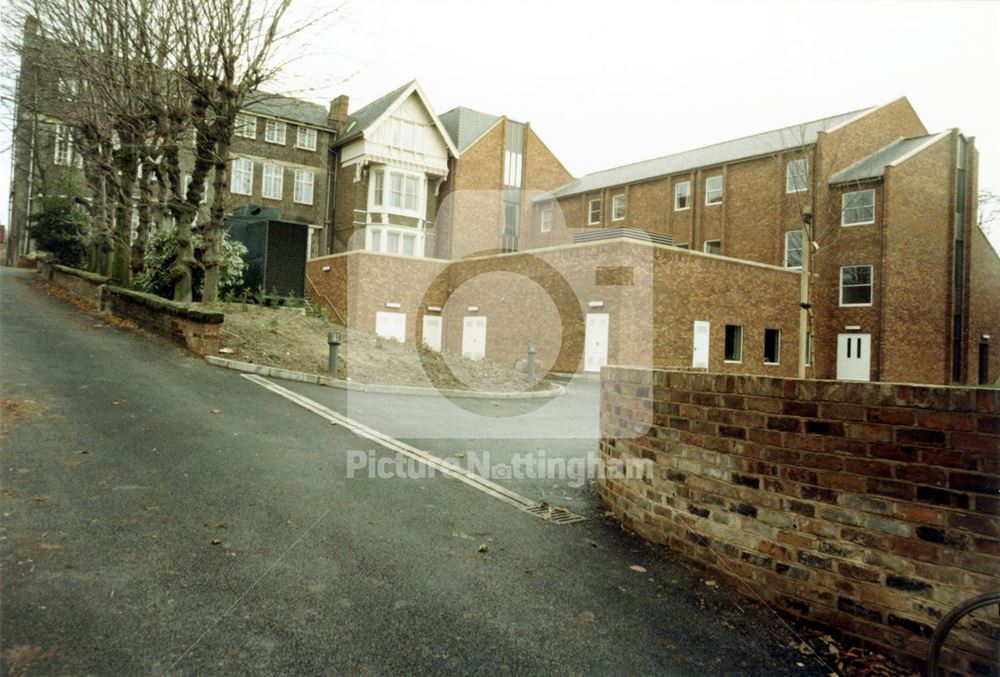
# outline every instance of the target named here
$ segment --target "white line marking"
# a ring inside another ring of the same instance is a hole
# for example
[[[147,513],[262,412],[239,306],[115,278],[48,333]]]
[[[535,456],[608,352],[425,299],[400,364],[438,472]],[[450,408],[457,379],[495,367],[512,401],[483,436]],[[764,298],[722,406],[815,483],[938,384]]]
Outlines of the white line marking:
[[[458,466],[453,465],[427,452],[423,451],[371,428],[359,422],[333,411],[306,397],[285,388],[255,374],[242,374],[243,377],[348,430],[358,436],[371,440],[384,447],[425,464],[447,476],[460,481],[499,500],[522,509],[538,506],[538,501],[530,499]]]

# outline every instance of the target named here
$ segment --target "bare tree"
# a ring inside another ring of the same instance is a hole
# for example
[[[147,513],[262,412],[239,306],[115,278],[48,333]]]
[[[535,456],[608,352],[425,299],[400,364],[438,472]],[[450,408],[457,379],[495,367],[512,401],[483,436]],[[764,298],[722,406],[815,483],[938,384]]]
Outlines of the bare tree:
[[[999,223],[1000,225],[1000,194],[988,189],[980,189],[978,197],[978,225],[985,235],[989,238],[997,229]]]

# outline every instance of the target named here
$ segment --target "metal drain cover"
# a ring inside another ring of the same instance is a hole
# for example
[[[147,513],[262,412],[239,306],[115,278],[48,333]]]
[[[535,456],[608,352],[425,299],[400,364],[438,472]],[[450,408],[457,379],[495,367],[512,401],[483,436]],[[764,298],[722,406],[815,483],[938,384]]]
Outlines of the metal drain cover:
[[[570,512],[563,508],[553,508],[547,505],[538,505],[525,508],[526,511],[544,520],[559,524],[566,524],[584,521],[586,518]]]

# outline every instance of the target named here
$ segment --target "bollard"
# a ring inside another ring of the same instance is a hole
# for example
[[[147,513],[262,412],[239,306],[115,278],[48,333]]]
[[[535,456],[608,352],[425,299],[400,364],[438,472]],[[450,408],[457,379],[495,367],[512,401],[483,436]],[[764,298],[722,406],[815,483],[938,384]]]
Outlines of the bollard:
[[[338,351],[341,341],[341,332],[332,331],[328,333],[329,356],[328,361],[328,371],[332,374],[336,373]]]
[[[528,348],[527,378],[531,384],[535,382],[535,367],[536,347],[534,343],[529,343]]]

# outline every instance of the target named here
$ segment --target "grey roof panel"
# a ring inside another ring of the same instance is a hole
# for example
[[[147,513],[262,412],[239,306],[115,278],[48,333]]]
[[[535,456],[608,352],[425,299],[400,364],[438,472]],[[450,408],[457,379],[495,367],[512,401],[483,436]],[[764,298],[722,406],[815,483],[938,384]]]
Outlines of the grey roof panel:
[[[459,152],[463,152],[484,133],[500,120],[500,117],[463,107],[457,107],[439,116],[440,120]]]
[[[869,108],[833,116],[674,154],[589,174],[536,199],[549,199],[569,196],[614,186],[628,184],[708,166],[782,151],[814,143],[818,132],[828,130],[872,109]]]
[[[351,114],[354,120],[343,136],[338,139],[336,144],[340,145],[361,136],[367,128],[392,106],[405,90],[415,82],[411,81],[386,94]]]
[[[244,107],[245,111],[328,129],[330,128],[327,110],[321,105],[281,95],[265,92],[256,92],[249,97],[247,104]]]
[[[920,146],[936,135],[926,135],[924,136],[898,139],[868,156],[833,174],[829,179],[830,185],[883,177],[886,167]]]

